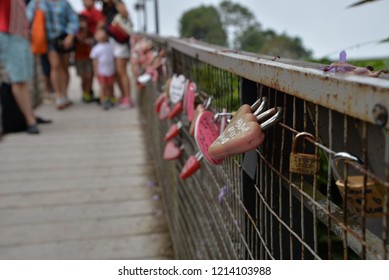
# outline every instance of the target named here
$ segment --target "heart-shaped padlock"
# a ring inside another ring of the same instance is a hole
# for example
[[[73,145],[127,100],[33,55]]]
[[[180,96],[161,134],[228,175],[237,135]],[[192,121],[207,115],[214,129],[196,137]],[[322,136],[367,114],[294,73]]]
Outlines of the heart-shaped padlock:
[[[163,94],[160,94],[157,98],[154,103],[154,111],[157,113],[159,113],[161,108],[162,102],[168,99],[167,98],[167,97],[165,93],[161,93]]]
[[[197,118],[201,112],[205,111],[204,105],[203,104],[199,104],[198,106],[197,104],[196,111],[195,109],[194,114],[192,122],[189,129],[189,134],[193,136],[194,136],[195,126]]]
[[[169,97],[172,104],[175,104],[182,100],[184,96],[186,87],[186,79],[184,75],[178,75],[174,74],[171,80],[170,85],[170,95]]]
[[[184,102],[180,101],[174,105],[167,117],[170,119],[172,119],[179,115],[182,112],[183,108],[183,103]]]
[[[199,114],[196,120],[195,129],[195,140],[200,152],[193,156],[193,155],[186,161],[182,170],[180,174],[180,179],[185,179],[193,175],[201,167],[200,162],[204,157],[210,164],[216,165],[223,163],[223,159],[217,159],[208,153],[208,149],[210,145],[218,136],[220,132],[220,126],[219,122],[215,122],[214,114],[209,111],[204,111]]]
[[[178,136],[180,131],[183,126],[183,123],[180,121],[171,126],[168,131],[165,135],[164,137],[164,141],[169,141]]]
[[[168,141],[165,146],[163,157],[164,160],[173,160],[177,159],[181,156],[182,152],[182,150],[178,147],[174,141]]]
[[[186,112],[188,119],[190,122],[193,121],[194,114],[194,110],[196,91],[197,87],[195,83],[193,82],[189,82],[187,88],[187,90],[185,96],[185,106]]]
[[[215,158],[219,158],[222,159],[233,153],[236,149],[240,149],[239,145],[241,145],[245,142],[239,141],[235,141],[235,143],[230,143],[230,145],[225,146],[224,144],[232,138],[242,136],[243,131],[247,131],[250,129],[248,123],[252,122],[255,123],[257,122],[256,117],[257,114],[261,114],[267,107],[267,97],[263,97],[257,100],[253,105],[243,104],[228,122],[227,126],[214,142],[210,145],[209,150],[210,154]],[[260,131],[252,124],[251,134],[255,134],[261,136]],[[254,145],[257,143],[261,143],[263,137],[257,137],[253,143],[250,144]],[[219,113],[214,116],[218,118],[226,113]],[[231,116],[233,114],[227,114]]]
[[[214,158],[221,159],[246,152],[252,150],[261,145],[264,139],[263,131],[278,122],[282,116],[282,108],[280,107],[270,109],[267,111],[256,116],[255,114],[258,110],[253,114],[251,108],[243,105],[234,116],[225,129],[209,148],[209,152]]]
[[[203,104],[198,104],[195,111],[194,112],[193,119],[190,126],[189,130],[189,134],[193,136],[194,136],[195,126],[198,115],[210,107],[213,98],[210,96],[204,100]]]
[[[214,114],[209,111],[205,111],[200,113],[196,121],[195,128],[195,140],[198,147],[204,157],[209,163],[214,164],[221,164],[224,159],[217,159],[211,155],[208,151],[208,149],[213,142],[217,139],[220,133],[220,125],[214,121]]]
[[[170,114],[171,109],[169,105],[169,103],[167,99],[163,100],[165,101],[162,101],[160,108],[159,117],[160,120],[164,120],[168,118],[169,112]]]
[[[200,169],[201,165],[200,162],[202,158],[203,157],[201,153],[197,153],[196,155],[193,155],[188,158],[183,167],[179,176],[182,179],[186,179],[193,175],[196,171]]]

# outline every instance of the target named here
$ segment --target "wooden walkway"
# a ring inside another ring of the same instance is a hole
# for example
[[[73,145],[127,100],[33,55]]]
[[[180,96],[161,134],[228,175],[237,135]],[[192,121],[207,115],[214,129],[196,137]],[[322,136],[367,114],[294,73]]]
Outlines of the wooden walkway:
[[[0,143],[0,259],[172,259],[171,242],[166,223],[158,186],[153,186],[154,179],[152,167],[147,158],[145,143],[137,109],[122,111],[116,108],[107,112],[103,111],[95,104],[82,104],[80,100],[78,79],[73,75],[70,92],[76,93],[71,96],[75,104],[67,110],[59,112],[51,105],[43,105],[36,111],[39,116],[53,119],[54,123],[50,125],[40,125],[41,135],[33,136],[22,133],[6,135]]]

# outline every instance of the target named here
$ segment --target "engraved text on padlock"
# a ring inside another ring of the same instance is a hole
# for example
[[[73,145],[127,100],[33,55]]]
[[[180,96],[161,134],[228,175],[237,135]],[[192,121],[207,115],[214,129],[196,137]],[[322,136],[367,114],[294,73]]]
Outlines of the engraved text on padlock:
[[[357,213],[362,214],[363,210],[363,206],[362,202],[365,197],[365,215],[369,217],[382,217],[383,213],[383,207],[384,203],[383,198],[381,194],[378,189],[376,182],[372,180],[367,180],[366,184],[366,188],[363,187],[364,183],[364,176],[360,175],[355,176],[348,176],[347,187],[347,199],[349,207],[351,206]],[[342,180],[337,180],[336,183],[344,199],[345,199],[345,182]]]
[[[316,155],[312,154],[300,153],[297,152],[297,147],[298,141],[304,138],[309,138],[315,141],[314,136],[306,132],[301,132],[296,135],[293,141],[292,153],[290,155],[290,162],[289,164],[290,172],[306,175],[315,175],[317,168],[317,159]]]

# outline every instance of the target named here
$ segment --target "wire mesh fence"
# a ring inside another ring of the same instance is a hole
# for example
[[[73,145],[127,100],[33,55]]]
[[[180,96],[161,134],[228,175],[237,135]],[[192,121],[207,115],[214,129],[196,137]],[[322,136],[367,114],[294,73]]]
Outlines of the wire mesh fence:
[[[253,55],[172,39],[152,38],[155,49],[166,49],[168,74],[159,78],[158,82],[150,82],[140,93],[140,99],[146,119],[150,151],[155,163],[157,176],[163,191],[176,258],[181,259],[388,259],[388,216],[389,138],[386,111],[389,101],[389,85],[387,77],[377,79],[321,73],[317,65]],[[174,73],[181,74],[197,85],[196,105],[203,103],[211,96],[213,101],[208,109],[214,113],[237,111],[242,104],[253,104],[256,100],[266,98],[268,108],[282,107],[282,120],[266,130],[264,143],[252,151],[225,158],[221,164],[213,165],[202,159],[200,170],[185,180],[178,177],[187,159],[199,151],[190,129],[190,123],[184,113],[171,120],[160,120],[154,109],[153,103],[164,90],[165,80]],[[182,150],[181,158],[173,161],[164,161],[163,156],[166,143],[164,137],[169,128],[179,121],[183,122],[183,126],[174,141]]]

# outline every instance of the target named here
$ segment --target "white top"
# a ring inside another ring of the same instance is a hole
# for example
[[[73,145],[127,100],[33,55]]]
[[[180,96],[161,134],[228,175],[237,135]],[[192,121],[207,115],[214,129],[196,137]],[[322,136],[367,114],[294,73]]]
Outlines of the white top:
[[[90,53],[90,58],[92,59],[96,59],[97,61],[97,74],[103,76],[113,76],[115,73],[115,67],[113,49],[112,45],[108,42],[104,43],[99,43],[95,45],[92,49]]]

